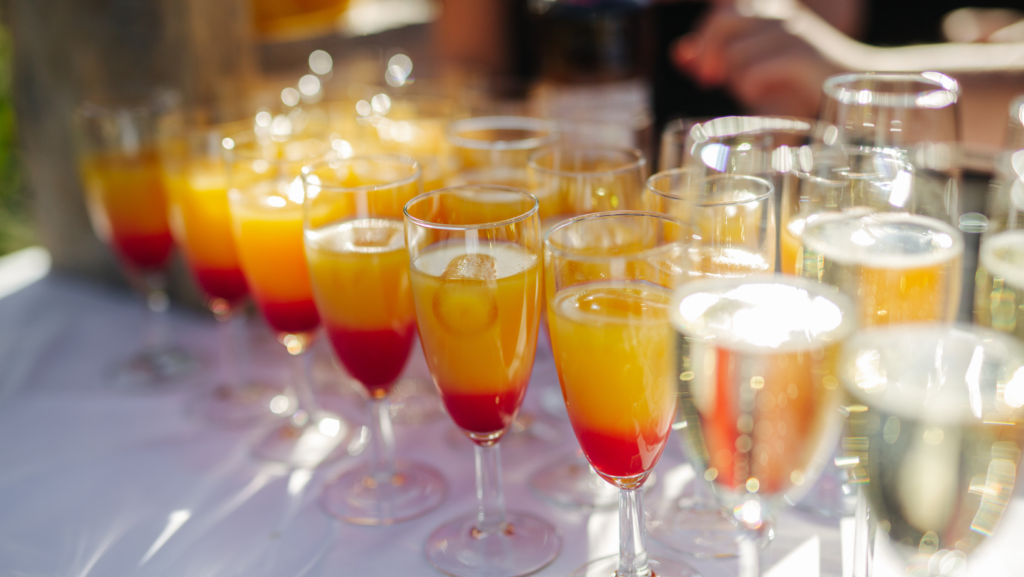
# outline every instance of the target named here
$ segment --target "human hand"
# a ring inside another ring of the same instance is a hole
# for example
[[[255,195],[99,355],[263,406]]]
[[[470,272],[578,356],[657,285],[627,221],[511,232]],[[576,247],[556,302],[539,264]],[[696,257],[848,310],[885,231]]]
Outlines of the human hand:
[[[696,31],[681,38],[673,45],[672,58],[676,66],[707,87],[724,87],[753,113],[815,117],[821,97],[821,85],[827,77],[842,71],[840,67],[829,61],[807,42],[786,30],[784,20],[742,16],[730,2],[716,5]]]

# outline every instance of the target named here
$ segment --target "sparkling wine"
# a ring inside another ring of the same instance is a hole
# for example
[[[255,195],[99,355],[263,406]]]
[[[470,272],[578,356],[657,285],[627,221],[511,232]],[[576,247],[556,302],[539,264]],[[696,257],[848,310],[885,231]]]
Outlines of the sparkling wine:
[[[979,267],[976,278],[975,305],[975,316],[978,323],[1013,335],[1020,339],[1024,339],[1024,290],[1024,230],[1009,230],[994,235],[982,243],[979,259]]]

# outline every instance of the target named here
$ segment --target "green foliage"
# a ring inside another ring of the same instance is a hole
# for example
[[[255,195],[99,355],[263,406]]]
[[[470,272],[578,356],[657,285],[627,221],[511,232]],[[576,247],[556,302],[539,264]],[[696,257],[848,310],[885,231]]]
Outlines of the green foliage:
[[[32,244],[35,240],[34,226],[30,218],[26,188],[24,184],[18,151],[14,106],[12,90],[13,64],[13,41],[6,28],[0,26],[0,254],[5,254]]]

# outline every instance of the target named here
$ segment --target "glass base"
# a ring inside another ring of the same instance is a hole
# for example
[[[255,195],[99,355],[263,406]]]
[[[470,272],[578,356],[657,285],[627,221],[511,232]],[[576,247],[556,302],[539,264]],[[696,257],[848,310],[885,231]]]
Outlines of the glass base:
[[[171,386],[194,373],[198,364],[193,354],[179,347],[162,347],[142,351],[130,358],[116,365],[113,369],[113,383],[116,388],[128,391],[156,391],[172,388]]]
[[[743,533],[716,503],[700,503],[687,499],[673,501],[657,508],[650,518],[647,525],[649,536],[674,550],[684,552],[699,558],[730,558],[739,556]]]
[[[598,476],[584,456],[578,451],[568,455],[564,455],[540,469],[528,479],[528,485],[536,496],[547,502],[574,510],[587,511],[598,509],[613,509],[618,506],[620,490]],[[646,494],[656,482],[656,474],[652,472],[643,485],[643,490]]]
[[[431,565],[443,573],[457,577],[515,577],[531,574],[540,570],[552,562],[561,550],[561,538],[554,526],[540,518],[526,512],[507,512],[506,530],[500,533],[480,534],[475,530],[476,514],[470,514],[455,519],[441,526],[430,535],[426,544],[426,556]]]
[[[652,571],[652,577],[700,577],[699,573],[683,561],[663,557],[659,559],[649,559],[648,564]],[[591,561],[580,567],[570,574],[570,577],[617,577],[619,559],[617,554]]]
[[[295,399],[284,390],[261,382],[249,382],[240,384],[221,384],[208,391],[194,397],[185,408],[187,413],[214,426],[229,428],[242,428],[281,418],[293,412],[296,405]]]
[[[360,525],[387,525],[412,519],[430,512],[442,503],[446,494],[446,484],[440,472],[433,468],[419,463],[406,463],[399,461],[390,479],[376,479],[372,476],[368,465],[363,465],[345,473],[328,486],[321,498],[321,506],[331,515],[345,522]]]
[[[357,430],[336,414],[321,412],[311,419],[300,409],[286,422],[270,431],[253,449],[254,456],[261,460],[284,463],[289,466],[303,468],[314,468],[323,463],[335,460],[346,455],[347,442]]]

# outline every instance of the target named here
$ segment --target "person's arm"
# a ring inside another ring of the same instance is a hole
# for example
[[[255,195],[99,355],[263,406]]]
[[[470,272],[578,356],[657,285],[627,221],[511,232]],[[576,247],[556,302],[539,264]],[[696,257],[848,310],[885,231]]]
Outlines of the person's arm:
[[[472,70],[482,70],[494,74],[507,74],[509,65],[509,37],[508,23],[511,16],[511,3],[506,0],[444,0],[441,15],[435,26],[436,42],[439,57],[444,62]]]

